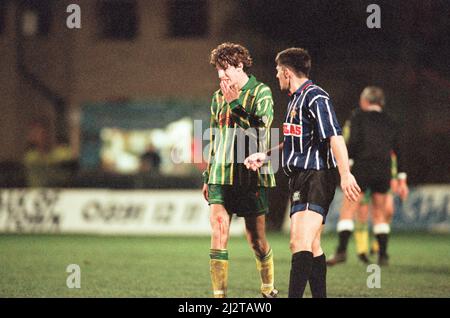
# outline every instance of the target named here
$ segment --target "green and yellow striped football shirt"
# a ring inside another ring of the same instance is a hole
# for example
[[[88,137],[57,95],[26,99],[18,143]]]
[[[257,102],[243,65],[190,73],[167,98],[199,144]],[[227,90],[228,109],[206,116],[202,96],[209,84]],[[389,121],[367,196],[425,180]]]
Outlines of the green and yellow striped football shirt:
[[[241,132],[245,131],[249,132],[248,128],[252,128],[253,132],[257,132],[259,138],[256,143],[258,152],[263,152],[270,149],[270,129],[273,119],[273,102],[271,90],[267,85],[258,81],[252,74],[248,81],[240,91],[239,99],[230,104],[226,102],[220,90],[216,91],[213,96],[211,106],[210,133],[210,149],[209,154],[208,167],[204,174],[204,182],[209,184],[232,185],[248,185],[253,184],[263,187],[275,187],[275,179],[270,161],[266,164],[265,168],[255,172],[248,170],[242,163],[244,158],[241,155],[237,156],[237,149],[243,145],[238,145],[239,136],[242,136]],[[237,112],[235,106],[241,105],[246,112],[259,118],[264,122],[264,126],[259,129],[252,126],[249,120],[243,116],[241,112]],[[247,140],[244,147],[245,156],[249,156],[249,141]]]

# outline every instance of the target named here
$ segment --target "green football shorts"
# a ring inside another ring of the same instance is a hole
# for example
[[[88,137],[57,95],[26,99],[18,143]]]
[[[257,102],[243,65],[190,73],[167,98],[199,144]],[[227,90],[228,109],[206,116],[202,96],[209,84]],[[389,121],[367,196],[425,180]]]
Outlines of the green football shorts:
[[[209,205],[214,204],[219,204],[223,205],[229,214],[237,214],[237,216],[242,217],[258,216],[269,212],[268,195],[267,187],[249,187],[225,185],[208,184],[208,191]]]
[[[372,192],[370,188],[369,188],[364,192],[364,196],[362,200],[361,199],[361,204],[364,205],[370,204],[372,199],[371,200],[372,194]],[[386,194],[391,195],[393,195],[393,193],[391,189],[390,188]]]

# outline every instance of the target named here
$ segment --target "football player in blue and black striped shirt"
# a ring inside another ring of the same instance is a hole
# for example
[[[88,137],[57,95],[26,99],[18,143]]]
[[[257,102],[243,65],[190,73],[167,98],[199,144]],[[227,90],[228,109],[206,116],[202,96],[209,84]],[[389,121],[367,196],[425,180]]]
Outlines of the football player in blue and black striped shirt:
[[[349,169],[349,163],[347,149],[334,110],[333,105],[328,93],[308,79],[311,66],[311,58],[306,50],[299,48],[290,48],[279,53],[276,58],[277,77],[282,90],[288,90],[291,97],[283,126],[284,139],[283,144],[283,170],[290,177],[289,182],[291,201],[291,223],[290,246],[292,254],[292,261],[289,288],[289,298],[295,298],[302,297],[307,283],[309,281],[313,298],[326,297],[326,259],[320,244],[321,233],[326,220],[329,207],[333,199],[338,181],[338,171],[339,171],[341,187],[345,195],[352,201],[356,201],[359,197],[360,189]],[[268,158],[268,153],[256,153],[245,159],[247,167],[254,170],[259,168]]]

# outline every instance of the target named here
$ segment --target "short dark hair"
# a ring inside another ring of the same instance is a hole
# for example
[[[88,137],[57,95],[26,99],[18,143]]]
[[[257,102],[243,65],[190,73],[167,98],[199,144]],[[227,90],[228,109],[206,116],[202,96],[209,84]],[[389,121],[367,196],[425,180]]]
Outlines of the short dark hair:
[[[221,44],[216,48],[211,51],[210,58],[210,64],[214,66],[218,65],[224,69],[226,69],[229,65],[236,67],[241,63],[243,64],[245,70],[253,65],[253,61],[247,48],[239,44],[228,42],[226,42]]]
[[[309,77],[311,66],[311,58],[307,50],[300,48],[289,48],[278,53],[274,61],[279,65],[288,67],[298,75],[301,76]]]

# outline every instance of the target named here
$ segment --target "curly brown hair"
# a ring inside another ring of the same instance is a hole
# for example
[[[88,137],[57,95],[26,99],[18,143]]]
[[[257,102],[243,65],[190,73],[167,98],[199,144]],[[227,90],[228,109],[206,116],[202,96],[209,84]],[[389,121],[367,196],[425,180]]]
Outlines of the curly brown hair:
[[[216,48],[211,51],[210,58],[210,64],[214,66],[219,66],[225,70],[229,65],[236,67],[241,63],[243,63],[244,71],[252,66],[253,62],[252,58],[249,53],[248,49],[241,45],[229,42],[226,42],[221,44]]]

